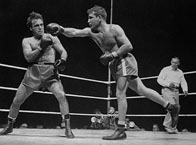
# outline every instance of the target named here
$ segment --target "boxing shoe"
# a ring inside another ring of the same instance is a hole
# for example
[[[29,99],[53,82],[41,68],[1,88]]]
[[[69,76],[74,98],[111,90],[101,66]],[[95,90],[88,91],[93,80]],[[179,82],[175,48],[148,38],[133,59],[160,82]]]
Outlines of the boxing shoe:
[[[179,109],[179,105],[175,104],[171,104],[169,102],[166,108],[166,110],[170,113],[172,121],[171,126],[171,127],[175,127],[178,121],[178,109],[179,111],[178,107]]]
[[[177,128],[173,128],[174,135],[175,134],[179,134],[179,132]]]
[[[179,133],[177,129],[178,128],[173,128],[165,127],[165,131],[166,129],[167,133],[172,134],[178,134]]]
[[[119,140],[126,139],[127,135],[126,135],[124,127],[118,127],[115,131],[111,136],[105,136],[101,139],[106,140]]]
[[[65,135],[67,138],[71,138],[70,139],[75,137],[71,130],[72,129],[65,129]]]
[[[12,132],[13,132],[13,126],[14,122],[8,121],[8,123],[5,127],[0,133],[0,135],[6,135]]]
[[[71,138],[70,139],[75,137],[71,129],[70,124],[70,119],[65,119],[65,135],[67,138]]]

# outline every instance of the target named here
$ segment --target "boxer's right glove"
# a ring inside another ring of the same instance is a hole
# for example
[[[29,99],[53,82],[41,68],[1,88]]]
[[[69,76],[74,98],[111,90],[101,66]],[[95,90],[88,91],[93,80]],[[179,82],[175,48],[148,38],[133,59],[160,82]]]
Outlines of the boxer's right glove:
[[[64,71],[65,69],[66,60],[61,58],[61,59],[56,60],[54,66],[54,67],[60,71]]]
[[[59,24],[55,23],[49,23],[46,27],[46,32],[49,33],[54,36],[57,36],[62,33],[60,32],[63,32],[63,29]]]
[[[52,39],[48,36],[43,35],[41,39],[40,46],[40,50],[43,51],[49,46],[53,44],[53,43]]]
[[[113,53],[107,53],[103,54],[100,58],[100,60],[102,64],[107,66],[111,60],[112,61],[114,58],[118,57],[118,54],[115,52],[111,52]]]

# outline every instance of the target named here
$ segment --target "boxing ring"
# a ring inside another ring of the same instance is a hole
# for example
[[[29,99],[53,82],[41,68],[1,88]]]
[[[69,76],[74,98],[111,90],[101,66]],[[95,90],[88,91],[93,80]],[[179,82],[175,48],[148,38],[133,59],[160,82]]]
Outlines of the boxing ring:
[[[18,144],[23,145],[23,144],[34,145],[38,145],[42,144],[43,145],[47,144],[56,145],[56,144],[61,145],[61,144],[96,145],[119,144],[117,145],[129,144],[142,145],[140,144],[150,145],[154,144],[159,145],[171,144],[174,145],[185,145],[183,144],[191,145],[195,144],[196,139],[195,137],[195,133],[191,132],[181,132],[178,134],[168,134],[163,131],[154,132],[150,131],[127,131],[127,139],[122,141],[121,140],[115,141],[107,141],[100,139],[105,135],[111,134],[114,131],[105,129],[104,130],[82,129],[78,129],[76,128],[72,130],[76,137],[73,139],[68,139],[64,137],[64,129],[54,128],[56,129],[50,129],[42,128],[44,129],[28,128],[24,129],[20,128],[14,128],[14,132],[8,135],[4,136],[0,136],[0,145],[14,144]],[[111,85],[116,83],[113,81],[111,81],[110,76],[107,81],[103,81],[66,75],[60,74],[61,78],[66,78],[84,81],[85,82],[90,82],[102,84],[107,86],[107,97],[98,97],[86,95],[82,95],[70,94],[66,93],[66,96],[74,98],[99,100],[106,101],[107,106],[106,108],[110,107],[112,101],[116,101],[115,96],[111,96]],[[20,109],[20,113],[37,114],[46,115],[44,114],[53,115],[60,115],[60,112],[47,111],[21,110]],[[158,114],[127,114],[127,117],[131,117],[131,118],[135,117],[140,119],[144,117],[164,117],[166,114]],[[0,67],[6,69],[12,69],[25,71],[26,68],[10,65],[0,63]],[[93,116],[96,114],[84,113],[76,113],[70,112],[70,115],[75,117],[80,116]],[[0,86],[0,90],[9,91],[13,92],[17,90],[17,88],[2,86]],[[136,100],[147,99],[143,96],[131,96],[126,98],[128,100]],[[196,114],[190,113],[188,114],[181,114],[178,116],[187,118],[192,117],[196,118]],[[48,95],[52,94],[49,92],[35,91],[35,93]],[[6,108],[0,108],[0,112],[9,112],[9,106]],[[158,76],[149,77],[141,78],[143,80],[155,79]],[[184,72],[185,75],[194,74],[196,73],[196,71]],[[189,93],[187,98],[196,95],[196,92]],[[107,112],[103,115],[107,116]],[[180,96],[184,96],[181,93]]]
[[[14,131],[10,134],[4,136],[0,136],[0,145],[112,145],[110,144],[117,145],[174,145],[195,145],[196,140],[195,136],[196,134],[192,132],[181,132],[178,134],[169,134],[163,131],[155,131],[157,132],[143,130],[139,131],[126,131],[127,135],[127,139],[123,140],[109,140],[111,141],[101,139],[103,136],[112,134],[114,130],[104,129],[97,130],[95,129],[84,129],[86,128],[78,129],[73,127],[73,119],[81,117],[90,117],[95,116],[95,114],[89,113],[82,113],[83,110],[79,110],[82,112],[70,112],[71,118],[72,130],[75,136],[75,139],[69,139],[64,136],[64,129],[58,128],[41,128],[14,128]],[[78,81],[88,82],[95,83],[103,85],[107,87],[106,94],[103,96],[81,95],[65,93],[67,97],[71,97],[72,99],[89,100],[102,101],[106,104],[104,116],[107,116],[111,103],[116,102],[116,98],[112,92],[112,85],[116,83],[111,80],[111,73],[109,68],[108,71],[108,81],[103,81],[73,76],[68,75],[60,74],[62,82],[63,82],[62,78],[66,78],[71,79]],[[153,118],[159,118],[165,116],[165,112],[159,113],[155,110],[151,109],[156,113],[146,114],[148,113],[142,114],[132,113],[132,114],[128,112],[127,116],[134,120],[137,125],[137,120],[142,120],[142,122],[146,123]],[[60,111],[50,111],[38,110],[35,106],[36,110],[21,109],[19,114],[31,114],[46,117],[45,115],[60,116]],[[26,68],[5,64],[0,63],[0,70],[5,69],[26,71]],[[130,97],[127,97],[127,101],[140,100],[137,102],[127,102],[130,104],[129,108],[134,104],[139,104],[139,101],[147,99],[143,96],[135,96],[131,95]],[[1,95],[1,91],[5,91],[14,93],[18,89],[14,87],[2,86],[0,84],[0,97]],[[188,119],[191,118],[195,118],[196,116],[193,112],[195,110],[191,110],[191,113],[187,114],[183,113],[178,116]],[[0,114],[9,112],[8,101],[4,109],[0,106]],[[113,0],[111,0],[110,15],[110,24],[112,24],[113,10]],[[52,93],[48,92],[39,91],[35,91],[34,94],[48,95],[52,95]],[[157,78],[157,76],[141,78],[143,80],[151,80]],[[196,73],[196,71],[191,71],[184,73],[185,75],[194,74]],[[187,98],[194,96],[196,92],[189,93]],[[71,106],[70,98],[68,98],[69,106]],[[13,98],[8,97],[7,99],[12,100]],[[143,118],[151,118],[147,120],[147,121]],[[80,123],[80,120],[78,119],[77,123]],[[147,108],[151,105],[147,104]],[[130,109],[134,111],[138,109]],[[0,105],[3,103],[5,102],[0,102]],[[0,120],[1,122],[2,117],[1,115]],[[184,96],[181,93],[180,96]],[[80,105],[83,106],[82,102]],[[161,106],[159,106],[162,110]]]

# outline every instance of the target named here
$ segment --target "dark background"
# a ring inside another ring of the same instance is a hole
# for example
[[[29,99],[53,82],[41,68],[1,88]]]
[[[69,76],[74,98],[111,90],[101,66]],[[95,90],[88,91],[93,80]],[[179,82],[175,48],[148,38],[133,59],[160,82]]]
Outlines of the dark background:
[[[134,47],[133,53],[137,60],[139,65],[139,73],[140,77],[157,76],[162,68],[170,64],[171,57],[175,56],[179,56],[181,60],[181,64],[180,68],[185,72],[196,70],[195,52],[196,40],[196,5],[195,0],[114,0],[113,9],[113,23],[118,24],[122,26],[127,36],[131,41]],[[108,13],[108,24],[110,19],[110,0],[17,0],[0,0],[0,63],[23,67],[27,67],[27,63],[23,56],[21,42],[23,38],[31,36],[31,32],[26,26],[26,20],[30,12],[35,11],[42,14],[45,21],[45,25],[52,22],[55,22],[67,27],[83,28],[88,26],[87,21],[87,10],[95,5],[100,5],[104,7]],[[101,80],[107,80],[107,68],[99,62],[99,57],[102,53],[93,41],[88,38],[67,38],[63,36],[58,36],[69,55],[66,69],[62,74],[94,79]],[[76,80],[65,78],[61,78],[67,94],[71,94],[90,95],[94,96],[107,97],[107,86],[103,84]],[[40,94],[34,93],[20,108],[24,110],[52,111],[59,112],[58,103],[54,97],[50,95]],[[103,113],[107,112],[107,101],[68,97],[71,113],[93,113],[94,109],[99,108]],[[20,113],[17,120],[16,125],[17,126],[26,121],[32,128],[38,124],[42,124],[47,128],[54,127],[60,124],[60,115],[47,115]],[[132,100],[128,100],[129,105],[128,114],[164,114],[165,112],[161,106],[147,99],[136,99]],[[0,70],[0,86],[17,88],[24,75],[24,71],[1,67]],[[130,119],[135,121],[138,126],[146,129],[151,130],[153,122],[159,124],[160,128],[164,117],[130,117]],[[181,114],[194,114],[196,109],[195,104],[196,99],[194,95],[186,97],[182,96],[180,102],[182,106]],[[0,90],[0,109],[8,109],[10,106],[14,97],[15,91]],[[179,129],[187,128],[192,131],[196,131],[195,117],[181,117],[179,123]],[[72,116],[72,124],[73,128],[81,128],[85,125],[90,125],[90,116]],[[195,92],[195,74],[184,75],[188,82],[189,88],[189,92]],[[145,85],[160,92],[161,87],[157,84],[156,79],[143,80]],[[7,119],[7,112],[0,112],[0,124],[6,123]],[[138,95],[129,90],[127,93],[128,97]],[[111,105],[117,108],[116,101],[112,101]],[[115,94],[115,85],[112,85],[113,97]]]

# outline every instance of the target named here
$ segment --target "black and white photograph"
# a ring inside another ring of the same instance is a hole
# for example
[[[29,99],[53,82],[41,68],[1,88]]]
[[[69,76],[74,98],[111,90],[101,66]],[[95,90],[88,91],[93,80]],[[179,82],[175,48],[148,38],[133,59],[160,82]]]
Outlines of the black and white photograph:
[[[196,90],[195,86],[196,82],[196,6],[196,0],[55,0],[0,0],[0,7],[0,134],[0,145],[120,145],[195,145],[196,139]]]

